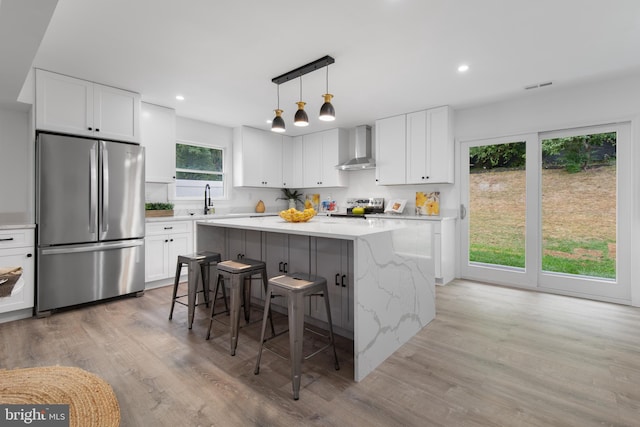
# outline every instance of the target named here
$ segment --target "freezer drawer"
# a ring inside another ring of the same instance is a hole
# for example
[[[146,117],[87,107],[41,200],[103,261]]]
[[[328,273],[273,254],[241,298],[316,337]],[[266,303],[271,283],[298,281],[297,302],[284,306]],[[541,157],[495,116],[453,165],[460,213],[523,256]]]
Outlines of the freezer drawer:
[[[60,248],[38,248],[38,262],[36,312],[40,313],[55,309],[99,300],[144,290],[144,239],[138,239],[129,241],[83,245],[76,245]]]

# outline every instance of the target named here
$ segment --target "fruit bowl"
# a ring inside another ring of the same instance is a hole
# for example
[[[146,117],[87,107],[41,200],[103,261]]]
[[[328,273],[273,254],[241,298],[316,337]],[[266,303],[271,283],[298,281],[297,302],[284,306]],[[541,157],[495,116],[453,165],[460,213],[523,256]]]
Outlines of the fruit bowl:
[[[291,209],[284,210],[279,213],[279,216],[283,219],[288,222],[295,222],[293,223],[302,222],[306,222],[315,216],[316,212],[313,208],[308,208],[303,211],[299,211],[293,208],[289,208]]]

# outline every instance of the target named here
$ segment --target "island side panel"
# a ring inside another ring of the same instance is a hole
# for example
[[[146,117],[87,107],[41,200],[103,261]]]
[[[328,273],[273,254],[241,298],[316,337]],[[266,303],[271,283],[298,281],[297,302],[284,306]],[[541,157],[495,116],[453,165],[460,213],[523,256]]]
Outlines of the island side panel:
[[[355,308],[354,331],[354,376],[356,381],[361,381],[387,358],[430,322],[435,318],[435,268],[431,248],[431,226],[423,223],[416,226],[411,226],[404,229],[360,237],[354,242],[354,269],[355,285],[354,294]]]
[[[228,249],[226,231],[226,229],[221,227],[216,227],[198,224],[196,222],[197,232],[197,240],[196,245],[197,251],[209,251],[221,253],[222,260],[230,259],[228,252],[227,254]]]

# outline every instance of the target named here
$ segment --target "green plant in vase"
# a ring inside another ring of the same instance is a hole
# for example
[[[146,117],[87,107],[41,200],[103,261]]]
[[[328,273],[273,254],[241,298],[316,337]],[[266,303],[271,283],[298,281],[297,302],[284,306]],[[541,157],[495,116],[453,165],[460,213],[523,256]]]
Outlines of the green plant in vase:
[[[302,193],[297,190],[292,190],[287,188],[283,188],[282,191],[284,193],[284,197],[280,197],[275,200],[289,200],[289,208],[296,208],[298,202],[304,204],[302,200],[303,193]]]

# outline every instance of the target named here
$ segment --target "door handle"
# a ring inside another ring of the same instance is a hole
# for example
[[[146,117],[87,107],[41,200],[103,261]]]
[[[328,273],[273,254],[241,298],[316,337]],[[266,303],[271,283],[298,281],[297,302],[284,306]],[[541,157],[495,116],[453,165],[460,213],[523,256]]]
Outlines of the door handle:
[[[108,216],[109,210],[109,166],[108,151],[105,147],[105,142],[101,140],[102,163],[102,171],[103,177],[102,182],[103,186],[102,203],[102,231],[106,233],[109,228]]]
[[[460,217],[461,219],[465,219],[467,212],[466,208],[462,203],[460,206]]]
[[[89,186],[90,208],[90,217],[89,232],[93,234],[96,232],[97,214],[97,196],[96,192],[97,184],[97,155],[96,151],[93,146],[90,151],[90,179]]]

